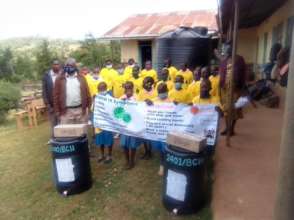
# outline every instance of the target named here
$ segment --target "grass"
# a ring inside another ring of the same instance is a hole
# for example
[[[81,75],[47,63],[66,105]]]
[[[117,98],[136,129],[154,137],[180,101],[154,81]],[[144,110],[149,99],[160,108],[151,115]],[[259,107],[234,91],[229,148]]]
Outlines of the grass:
[[[0,202],[0,219],[103,219],[131,219],[153,219],[175,219],[212,220],[212,214],[209,205],[203,209],[196,215],[180,217],[173,216],[164,209],[161,203],[161,179],[157,174],[159,162],[158,156],[154,159],[150,161],[137,161],[137,166],[132,171],[127,171],[123,170],[124,160],[121,150],[115,146],[114,155],[114,161],[112,165],[98,165],[95,158],[91,158],[93,180],[94,182],[92,188],[88,191],[81,194],[64,198],[57,193],[51,179],[51,155],[47,144],[49,131],[48,124],[43,122],[38,128],[26,129],[16,132],[14,122],[10,121],[0,128]]]

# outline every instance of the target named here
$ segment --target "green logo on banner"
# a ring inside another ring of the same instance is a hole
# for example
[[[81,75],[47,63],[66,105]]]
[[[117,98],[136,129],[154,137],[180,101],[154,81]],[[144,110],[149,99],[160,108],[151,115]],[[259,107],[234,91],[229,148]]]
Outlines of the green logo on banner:
[[[125,112],[124,108],[122,107],[116,107],[113,112],[115,118],[119,119],[123,118],[123,116]]]
[[[130,123],[132,120],[132,118],[130,114],[126,112],[124,108],[122,107],[116,107],[113,111],[114,116],[115,118],[123,120],[126,123]]]

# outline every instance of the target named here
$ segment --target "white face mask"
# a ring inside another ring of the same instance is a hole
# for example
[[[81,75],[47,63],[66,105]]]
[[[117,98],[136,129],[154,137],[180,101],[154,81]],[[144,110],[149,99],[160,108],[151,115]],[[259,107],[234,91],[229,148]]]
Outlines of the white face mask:
[[[106,69],[107,67],[108,69],[112,68],[112,64],[108,64],[110,65],[106,65]]]

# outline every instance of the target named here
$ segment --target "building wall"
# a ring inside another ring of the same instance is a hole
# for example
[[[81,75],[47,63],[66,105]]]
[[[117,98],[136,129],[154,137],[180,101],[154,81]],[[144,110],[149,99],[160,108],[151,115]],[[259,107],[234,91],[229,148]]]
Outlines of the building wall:
[[[247,29],[241,29],[238,34],[238,43],[237,54],[242,55],[247,63],[255,63],[257,54],[257,29],[255,28],[249,28]]]
[[[284,47],[286,39],[287,26],[288,18],[294,16],[294,0],[289,0],[270,17],[264,21],[261,25],[258,26],[257,31],[257,36],[259,40],[258,51],[257,63],[259,64],[263,64],[264,58],[264,56],[263,58],[265,48],[264,47],[264,41],[265,41],[264,37],[265,33],[268,33],[267,45],[266,50],[266,54],[265,61],[268,63],[270,50],[273,43],[273,38],[272,40],[274,26],[275,27],[282,23],[283,27],[282,28],[282,42],[281,42]]]
[[[134,58],[137,62],[139,58],[139,55],[138,44],[137,40],[125,40],[121,41],[121,61],[123,62],[127,62],[129,58]]]
[[[267,61],[268,63],[270,50],[272,46],[273,42],[272,35],[273,37],[273,29],[282,23],[282,37],[281,42],[283,46],[285,45],[286,37],[287,30],[288,18],[294,16],[294,0],[289,0],[280,8],[268,18],[261,24],[257,27],[244,29],[239,30],[238,37],[238,46],[237,53],[243,56],[247,63],[262,64]],[[267,40],[265,40],[265,35],[267,32]]]

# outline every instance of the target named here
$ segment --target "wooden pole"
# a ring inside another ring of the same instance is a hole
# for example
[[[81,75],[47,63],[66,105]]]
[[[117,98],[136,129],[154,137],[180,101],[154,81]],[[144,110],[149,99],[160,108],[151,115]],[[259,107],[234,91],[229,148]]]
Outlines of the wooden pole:
[[[234,0],[234,19],[233,38],[232,52],[231,63],[231,67],[227,68],[227,72],[229,76],[228,91],[228,104],[229,102],[227,121],[227,129],[226,144],[227,146],[231,146],[230,142],[230,138],[231,128],[232,130],[234,103],[233,104],[234,90],[234,78],[235,66],[237,47],[237,38],[238,34],[239,18],[239,4],[238,0]],[[229,71],[231,71],[231,74],[229,74]]]
[[[275,205],[274,214],[274,220],[294,220],[294,210],[293,206],[294,202],[294,31],[293,31],[291,55],[290,63],[290,67],[288,75],[288,85],[286,95],[286,104],[284,116],[284,122],[283,126],[281,146],[280,150],[279,165],[279,173],[277,189]]]

